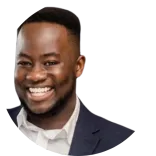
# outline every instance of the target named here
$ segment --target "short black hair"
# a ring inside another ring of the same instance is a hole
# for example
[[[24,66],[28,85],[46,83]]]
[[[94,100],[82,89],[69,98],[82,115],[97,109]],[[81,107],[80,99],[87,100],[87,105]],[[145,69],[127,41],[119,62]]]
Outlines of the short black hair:
[[[17,36],[22,26],[28,23],[39,22],[47,22],[59,24],[65,26],[69,31],[71,33],[74,35],[80,40],[80,35],[81,27],[79,19],[75,14],[67,10],[59,8],[53,7],[46,7],[38,11],[32,15],[27,19],[18,27],[17,32]]]

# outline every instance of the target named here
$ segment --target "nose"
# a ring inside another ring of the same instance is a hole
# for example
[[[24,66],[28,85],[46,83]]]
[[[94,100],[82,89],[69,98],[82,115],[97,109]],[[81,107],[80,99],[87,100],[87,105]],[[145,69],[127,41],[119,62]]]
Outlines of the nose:
[[[42,69],[39,67],[35,67],[26,75],[26,79],[30,81],[36,82],[45,80],[47,77],[47,72],[43,69]]]

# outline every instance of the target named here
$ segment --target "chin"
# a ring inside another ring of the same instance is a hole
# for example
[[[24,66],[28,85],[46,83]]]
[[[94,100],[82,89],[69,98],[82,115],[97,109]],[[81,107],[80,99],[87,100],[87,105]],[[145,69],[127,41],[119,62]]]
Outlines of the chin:
[[[48,109],[40,108],[42,109],[38,108],[32,108],[34,109],[29,108],[32,113],[37,114],[43,114],[49,111],[49,109]]]
[[[37,114],[44,114],[52,110],[53,109],[53,105],[51,104],[37,104],[36,106],[32,105],[34,106],[28,106],[29,109],[32,113]]]

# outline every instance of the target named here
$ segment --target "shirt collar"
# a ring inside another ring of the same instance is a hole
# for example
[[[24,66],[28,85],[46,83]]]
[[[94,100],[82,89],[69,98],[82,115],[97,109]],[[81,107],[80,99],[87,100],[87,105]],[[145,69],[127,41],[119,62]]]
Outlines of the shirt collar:
[[[18,128],[22,126],[23,125],[27,125],[27,120],[26,122],[27,114],[24,109],[25,108],[22,108],[17,117],[17,120]]]
[[[64,126],[62,129],[52,130],[44,130],[38,127],[27,121],[27,114],[23,107],[17,116],[17,120],[18,126],[19,128],[23,126],[25,128],[32,131],[38,131],[36,132],[42,131],[46,138],[47,137],[48,139],[55,140],[53,139],[66,138],[67,140],[69,145],[71,145],[74,132],[75,128],[79,113],[80,109],[80,102],[77,96],[76,97],[76,103],[74,111],[72,115],[68,121]]]

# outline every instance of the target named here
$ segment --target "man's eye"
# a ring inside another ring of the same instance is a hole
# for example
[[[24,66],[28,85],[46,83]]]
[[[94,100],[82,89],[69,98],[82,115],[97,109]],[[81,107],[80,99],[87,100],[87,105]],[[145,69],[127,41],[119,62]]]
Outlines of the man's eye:
[[[25,61],[18,62],[18,65],[25,66],[31,66],[33,64],[31,63],[26,61]]]
[[[44,63],[45,66],[50,66],[55,65],[59,62],[53,61],[49,61]]]

